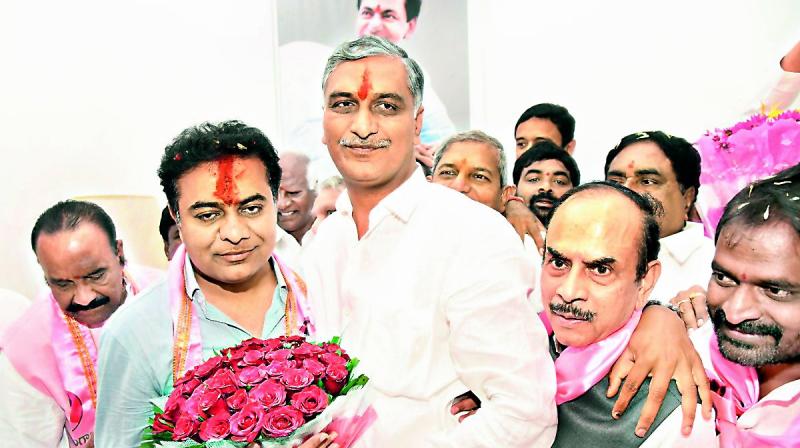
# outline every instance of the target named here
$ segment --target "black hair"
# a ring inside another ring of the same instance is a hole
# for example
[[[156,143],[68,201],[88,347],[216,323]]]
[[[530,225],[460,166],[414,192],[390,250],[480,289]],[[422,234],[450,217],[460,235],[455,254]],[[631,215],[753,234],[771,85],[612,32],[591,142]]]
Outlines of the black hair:
[[[215,124],[206,122],[198,126],[187,128],[178,135],[171,144],[166,147],[158,169],[158,175],[169,205],[173,211],[177,213],[178,192],[177,183],[180,177],[201,164],[217,160],[226,156],[246,158],[252,157],[261,160],[266,167],[267,177],[274,199],[276,199],[281,176],[281,171],[275,149],[267,137],[258,129],[234,120]]]
[[[422,0],[405,0],[405,6],[407,22],[409,22],[414,19],[418,17],[421,9]],[[357,0],[357,10],[360,10],[361,0]]]
[[[169,208],[165,206],[161,213],[161,216],[159,224],[159,232],[163,241],[166,243],[169,238],[169,229],[173,226],[177,225],[175,221],[169,212]]]
[[[110,245],[114,254],[117,254],[116,233],[115,225],[109,215],[98,205],[90,202],[71,200],[67,200],[56,203],[41,214],[35,223],[31,233],[31,248],[36,253],[37,240],[40,234],[52,234],[62,231],[75,229],[81,222],[92,222],[102,229],[107,236]]]
[[[533,163],[544,160],[557,160],[561,162],[568,172],[570,180],[574,187],[580,185],[580,172],[576,162],[572,156],[563,149],[554,143],[548,140],[542,140],[537,142],[530,148],[523,153],[515,162],[512,175],[514,184],[518,184],[521,177],[522,172]]]
[[[594,181],[579,186],[570,190],[558,200],[550,216],[555,216],[556,211],[571,197],[585,191],[608,189],[616,191],[632,201],[642,213],[643,217],[642,233],[640,241],[636,271],[636,281],[641,280],[647,272],[647,265],[658,258],[660,247],[659,236],[660,230],[655,215],[655,207],[651,200],[622,185],[606,181]]]
[[[783,220],[791,225],[800,236],[800,163],[778,173],[772,177],[758,181],[738,192],[727,204],[716,228],[715,238],[716,242],[725,226],[735,223],[751,227],[757,227],[778,220]]]
[[[612,162],[621,151],[632,144],[649,141],[655,143],[661,150],[670,162],[682,193],[691,188],[695,188],[695,201],[700,186],[701,160],[699,153],[692,144],[683,138],[672,136],[661,131],[648,131],[630,134],[622,138],[618,145],[608,152],[603,172],[607,173]]]
[[[533,118],[537,118],[546,119],[552,122],[557,128],[562,138],[562,148],[564,148],[574,139],[575,125],[575,119],[565,107],[556,104],[546,103],[541,103],[533,106],[524,111],[517,121],[514,130],[515,134],[520,124]]]

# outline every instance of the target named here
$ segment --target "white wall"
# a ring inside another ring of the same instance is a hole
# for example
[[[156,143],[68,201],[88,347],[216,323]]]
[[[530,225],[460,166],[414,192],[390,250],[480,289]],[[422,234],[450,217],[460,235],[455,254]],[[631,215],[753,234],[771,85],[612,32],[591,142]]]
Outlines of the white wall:
[[[277,127],[274,103],[274,4],[259,0],[241,0],[234,2],[186,0],[155,1],[129,0],[124,2],[96,0],[58,1],[3,0],[0,4],[0,146],[3,193],[0,197],[0,286],[33,295],[42,276],[29,245],[29,233],[39,213],[57,201],[78,195],[115,194],[144,194],[162,196],[155,171],[164,148],[183,128],[207,120],[240,119],[263,130],[269,135]]]
[[[635,0],[591,1],[538,1],[469,1],[471,100],[471,125],[499,138],[510,151],[514,148],[513,128],[519,115],[528,107],[539,102],[555,102],[566,106],[576,118],[576,156],[585,181],[602,178],[605,155],[624,135],[643,130],[658,129],[695,141],[707,129],[733,124],[759,96],[767,84],[775,80],[779,59],[800,37],[800,4],[795,0],[754,1],[750,0],[677,0],[665,2]]]

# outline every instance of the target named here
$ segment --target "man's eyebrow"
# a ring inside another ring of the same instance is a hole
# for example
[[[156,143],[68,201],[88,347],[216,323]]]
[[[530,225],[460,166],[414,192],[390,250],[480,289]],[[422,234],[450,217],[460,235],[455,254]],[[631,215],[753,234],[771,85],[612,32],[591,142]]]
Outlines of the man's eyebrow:
[[[329,100],[336,98],[344,98],[356,100],[356,96],[351,92],[343,91],[334,91],[329,94],[328,97]]]
[[[404,104],[405,102],[403,98],[399,95],[394,93],[379,93],[376,95],[376,99],[390,99]]]
[[[257,193],[256,193],[239,201],[239,205],[242,205],[247,204],[251,202],[258,201],[264,201],[267,199],[264,195]]]
[[[636,170],[635,169],[634,174],[638,176],[651,175],[658,175],[660,176],[661,174],[657,169],[647,168],[645,169]]]
[[[562,260],[567,260],[567,257],[562,254],[555,249],[549,246],[546,246],[546,251],[554,258]]]
[[[553,171],[553,176],[563,176],[569,178],[570,178],[569,174],[565,171],[555,171],[554,173]]]
[[[588,268],[593,268],[601,266],[611,266],[615,264],[617,260],[613,257],[603,257],[584,262],[584,265]]]
[[[223,204],[221,202],[203,201],[199,201],[194,203],[189,207],[189,210],[195,210],[205,208],[223,208]]]
[[[731,279],[736,283],[738,284],[739,283],[739,279],[734,275],[730,272],[719,265],[716,261],[712,261],[711,265],[712,271],[721,273],[727,277]]]
[[[606,175],[606,177],[616,176],[617,177],[625,177],[624,173],[618,170],[609,170]]]
[[[788,281],[780,280],[774,279],[776,280],[767,280],[759,281],[755,282],[756,285],[763,288],[776,288],[788,291],[795,291],[800,290],[800,285]]]
[[[542,172],[540,169],[532,168],[524,172],[524,174],[525,176],[532,173],[537,174],[542,174]]]

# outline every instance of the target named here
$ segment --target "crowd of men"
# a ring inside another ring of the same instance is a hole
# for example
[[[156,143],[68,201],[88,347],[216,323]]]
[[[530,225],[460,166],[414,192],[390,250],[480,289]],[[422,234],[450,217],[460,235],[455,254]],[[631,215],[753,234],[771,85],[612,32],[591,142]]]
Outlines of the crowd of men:
[[[634,132],[607,152],[604,181],[583,183],[575,158],[575,120],[564,106],[538,103],[525,111],[515,125],[516,159],[511,167],[499,140],[478,130],[456,133],[442,140],[430,160],[418,142],[425,118],[423,70],[403,49],[381,37],[365,36],[338,46],[328,60],[323,77],[323,140],[341,177],[316,180],[303,153],[278,153],[264,132],[240,122],[205,123],[182,130],[162,154],[158,173],[167,203],[159,227],[170,268],[164,273],[128,264],[112,218],[96,204],[65,199],[43,212],[31,231],[31,245],[49,287],[0,337],[0,435],[13,447],[134,447],[140,445],[156,399],[170,394],[179,376],[220,351],[252,337],[267,338],[291,332],[322,341],[337,335],[370,378],[369,397],[378,417],[355,444],[362,447],[715,446],[800,446],[800,164],[748,186],[729,202],[712,241],[693,219],[701,171],[701,156],[688,140],[659,131]],[[337,447],[336,433],[319,433],[301,447]],[[369,14],[389,14],[365,1]]]

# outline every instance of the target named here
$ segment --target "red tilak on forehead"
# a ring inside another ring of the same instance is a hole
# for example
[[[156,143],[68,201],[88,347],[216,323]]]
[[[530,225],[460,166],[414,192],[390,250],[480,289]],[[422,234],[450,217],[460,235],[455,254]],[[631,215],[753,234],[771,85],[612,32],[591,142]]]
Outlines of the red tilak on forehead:
[[[365,69],[362,76],[362,80],[361,84],[357,93],[358,98],[362,101],[366,99],[369,93],[371,86],[368,70]]]
[[[234,179],[233,171],[235,158],[232,156],[225,156],[217,162],[218,169],[215,194],[218,198],[222,200],[225,204],[230,205],[234,203],[238,200],[238,189]]]

